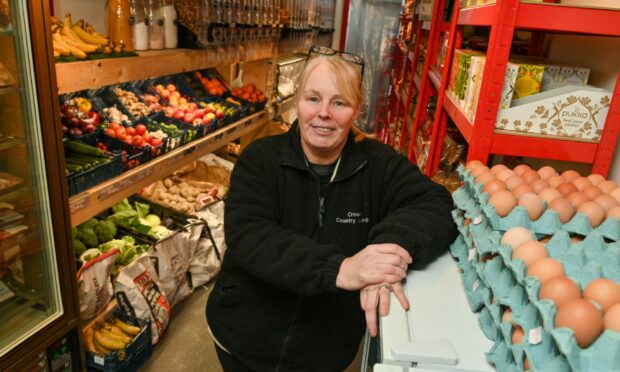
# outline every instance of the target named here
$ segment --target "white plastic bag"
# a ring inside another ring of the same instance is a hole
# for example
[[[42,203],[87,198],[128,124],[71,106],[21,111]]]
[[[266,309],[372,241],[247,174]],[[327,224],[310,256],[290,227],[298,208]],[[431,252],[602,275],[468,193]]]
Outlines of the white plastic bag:
[[[135,318],[151,321],[151,338],[152,344],[156,344],[167,328],[170,318],[170,314],[171,308],[165,294],[161,289],[155,269],[148,254],[144,253],[120,272],[115,282],[115,294],[120,307],[128,314]]]
[[[114,248],[85,263],[80,269],[77,274],[77,282],[79,298],[80,313],[82,318],[86,320],[93,318],[106,306],[113,297],[114,293],[110,276],[113,269],[116,258],[120,252],[119,248]]]
[[[184,299],[191,295],[192,289],[188,284],[187,274],[190,264],[188,259],[189,253],[183,254],[183,251],[188,251],[188,245],[189,231],[180,230],[169,235],[155,243],[147,252],[156,270],[161,288],[164,292],[171,306],[173,307]]]

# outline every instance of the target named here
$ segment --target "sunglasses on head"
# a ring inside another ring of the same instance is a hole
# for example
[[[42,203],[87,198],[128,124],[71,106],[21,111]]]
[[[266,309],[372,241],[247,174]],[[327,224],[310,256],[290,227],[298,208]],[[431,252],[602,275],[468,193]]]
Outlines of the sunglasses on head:
[[[364,59],[361,57],[355,54],[338,50],[329,47],[321,46],[317,46],[315,45],[310,48],[306,62],[314,55],[333,56],[337,56],[347,61],[357,65],[361,67],[361,75],[363,78],[364,68]]]

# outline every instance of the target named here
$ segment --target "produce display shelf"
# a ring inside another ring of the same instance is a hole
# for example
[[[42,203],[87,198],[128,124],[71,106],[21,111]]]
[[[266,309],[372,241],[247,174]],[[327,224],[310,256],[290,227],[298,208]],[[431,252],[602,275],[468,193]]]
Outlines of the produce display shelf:
[[[566,32],[582,34],[616,36],[620,36],[620,11],[607,9],[575,7],[549,3],[529,3],[523,2],[518,5],[515,29],[522,29],[558,32]],[[496,23],[496,19],[500,13],[498,9],[499,5],[496,3],[475,7],[461,9],[458,16],[458,24],[465,26],[491,26]]]
[[[72,226],[76,226],[93,216],[104,211],[123,199],[138,192],[144,187],[167,176],[186,165],[219,148],[264,125],[267,121],[265,111],[261,111],[244,118],[210,134],[205,137],[178,148],[115,178],[102,183],[84,192],[70,198],[69,205]]]
[[[55,65],[57,78],[58,94],[73,92],[142,79],[173,74],[184,71],[200,70],[214,66],[215,57],[214,52],[203,50],[175,49],[159,50],[140,52],[138,57],[115,58],[83,61],[67,63],[59,63]],[[255,58],[258,60],[263,58]]]
[[[25,144],[25,140],[20,138],[12,137],[8,137],[4,138],[0,138],[0,151],[1,151],[13,148],[23,144]]]
[[[428,72],[428,75],[435,88],[440,91],[441,83],[441,74],[433,67],[431,67]]]

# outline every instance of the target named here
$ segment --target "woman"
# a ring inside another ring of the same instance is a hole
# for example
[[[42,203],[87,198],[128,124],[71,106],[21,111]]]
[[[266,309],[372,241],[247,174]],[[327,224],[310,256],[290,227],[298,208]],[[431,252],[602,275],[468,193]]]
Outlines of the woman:
[[[228,249],[207,306],[207,320],[215,341],[219,358],[225,370],[288,371],[342,371],[354,359],[367,324],[372,335],[376,334],[376,311],[386,314],[390,290],[394,291],[403,307],[409,306],[399,284],[409,268],[421,268],[441,254],[457,234],[451,217],[452,201],[447,191],[427,178],[405,158],[386,145],[370,139],[356,140],[352,130],[362,102],[362,62],[351,55],[329,49],[313,47],[299,82],[295,99],[298,119],[288,133],[255,141],[242,153],[233,171],[229,196],[226,202],[225,229]]]

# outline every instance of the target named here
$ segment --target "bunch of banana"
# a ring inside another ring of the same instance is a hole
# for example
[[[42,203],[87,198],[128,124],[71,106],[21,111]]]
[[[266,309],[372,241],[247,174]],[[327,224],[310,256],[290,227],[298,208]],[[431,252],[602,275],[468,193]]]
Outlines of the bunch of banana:
[[[96,325],[85,330],[84,336],[85,340],[86,348],[90,351],[97,354],[106,355],[114,351],[123,353],[125,349],[131,342],[135,336],[139,334],[140,328],[128,324],[117,318],[113,318],[112,320]]]
[[[52,30],[52,36],[55,56],[65,55],[63,56],[71,55],[81,59],[85,59],[87,54],[97,52],[104,53],[121,52],[124,45],[114,45],[107,36],[97,33],[92,26],[81,20],[73,24],[71,19],[71,15],[67,14],[63,22],[55,17],[51,16]]]

